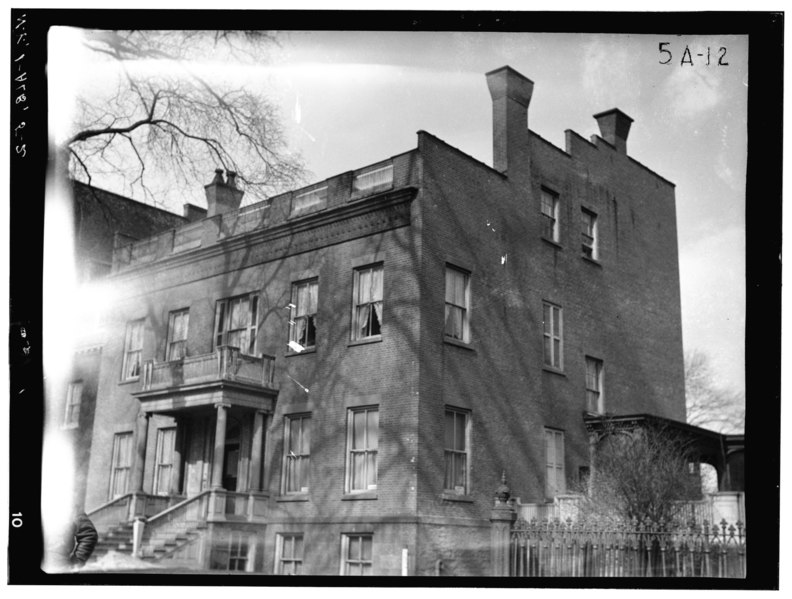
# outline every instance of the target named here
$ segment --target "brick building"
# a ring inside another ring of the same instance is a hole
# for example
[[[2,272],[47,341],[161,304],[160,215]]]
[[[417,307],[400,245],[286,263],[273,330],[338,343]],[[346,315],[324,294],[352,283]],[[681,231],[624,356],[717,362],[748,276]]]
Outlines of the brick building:
[[[135,544],[142,557],[191,568],[272,573],[418,575],[474,575],[490,573],[490,508],[504,469],[513,492],[525,501],[544,502],[570,489],[589,467],[589,434],[584,418],[596,414],[646,414],[684,422],[685,403],[674,185],[627,155],[631,119],[617,108],[595,115],[601,134],[588,140],[569,130],[563,151],[529,130],[527,118],[533,83],[507,66],[486,74],[493,103],[494,166],[486,165],[422,130],[416,149],[242,209],[233,174],[219,171],[206,187],[207,217],[115,250],[110,278],[117,299],[105,314],[85,506],[106,536],[129,540],[130,527],[113,527],[140,517]]]

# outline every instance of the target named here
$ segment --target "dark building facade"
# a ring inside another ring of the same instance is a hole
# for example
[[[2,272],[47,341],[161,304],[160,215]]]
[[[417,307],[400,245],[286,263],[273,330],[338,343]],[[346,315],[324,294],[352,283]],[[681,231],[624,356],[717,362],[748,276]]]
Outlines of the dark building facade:
[[[489,167],[423,130],[411,151],[242,209],[233,174],[219,171],[207,187],[207,217],[114,250],[111,283],[116,299],[104,315],[85,505],[104,534],[132,534],[120,524],[138,519],[133,544],[141,557],[190,568],[284,574],[477,575],[490,573],[490,508],[504,471],[513,493],[531,502],[550,501],[573,486],[589,467],[590,438],[584,415],[649,414],[676,421],[686,420],[674,185],[628,156],[626,145],[632,119],[617,109],[595,115],[601,134],[588,140],[569,130],[563,151],[529,130],[527,118],[533,83],[507,66],[486,75],[493,102],[494,165]]]

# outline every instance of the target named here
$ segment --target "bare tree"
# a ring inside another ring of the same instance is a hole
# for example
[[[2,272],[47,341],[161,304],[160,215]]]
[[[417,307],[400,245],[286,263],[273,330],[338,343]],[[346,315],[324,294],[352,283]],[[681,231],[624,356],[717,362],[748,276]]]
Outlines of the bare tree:
[[[669,521],[680,515],[683,502],[701,498],[701,482],[695,465],[697,461],[689,439],[662,425],[651,423],[641,427],[629,429],[621,429],[612,424],[607,425],[595,452],[590,478],[582,491],[584,498],[580,505],[581,515],[585,517],[593,516],[623,522],[634,519],[658,522],[662,520]]]
[[[745,415],[745,399],[742,391],[725,389],[716,385],[714,375],[707,355],[697,350],[693,350],[685,353],[685,383],[686,393],[687,423],[707,428],[723,433],[735,433],[744,431]]]
[[[84,44],[109,64],[119,67],[112,85],[107,81],[78,98],[73,131],[62,149],[68,152],[70,175],[91,184],[93,177],[109,175],[122,177],[127,192],[142,194],[147,201],[158,203],[164,192],[187,191],[191,194],[205,183],[217,167],[234,172],[250,198],[260,199],[292,187],[303,180],[304,170],[300,158],[290,152],[276,105],[262,94],[260,82],[248,79],[243,84],[235,83],[229,73],[231,66],[245,65],[253,70],[267,60],[267,52],[277,43],[273,34],[253,31],[135,31],[84,31]]]

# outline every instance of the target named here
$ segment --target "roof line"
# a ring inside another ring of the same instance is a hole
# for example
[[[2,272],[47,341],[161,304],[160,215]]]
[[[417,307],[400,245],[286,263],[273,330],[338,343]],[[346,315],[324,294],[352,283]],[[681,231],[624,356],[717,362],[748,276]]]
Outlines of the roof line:
[[[174,216],[187,220],[184,216],[166,209],[143,202],[99,187],[94,185],[90,185],[81,181],[74,179],[70,179],[72,185],[77,184],[86,188],[95,190],[115,197],[121,200],[134,203],[152,210],[156,210],[167,214],[170,216]]]

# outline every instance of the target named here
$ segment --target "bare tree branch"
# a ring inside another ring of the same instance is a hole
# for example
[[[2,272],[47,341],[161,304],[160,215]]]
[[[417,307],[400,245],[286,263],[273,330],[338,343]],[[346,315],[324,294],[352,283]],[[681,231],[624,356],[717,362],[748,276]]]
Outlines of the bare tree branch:
[[[106,96],[83,95],[78,103],[80,111],[72,133],[65,143],[73,159],[72,176],[83,179],[91,173],[110,172],[128,182],[131,190],[138,190],[148,197],[194,197],[217,167],[236,171],[238,180],[252,202],[295,187],[304,181],[305,169],[299,157],[289,151],[276,106],[260,94],[252,92],[243,85],[231,86],[205,75],[196,65],[197,60],[245,60],[257,65],[266,60],[267,47],[277,44],[276,35],[266,32],[244,31],[134,31],[86,31],[84,45],[120,68],[112,88],[104,86]]]

